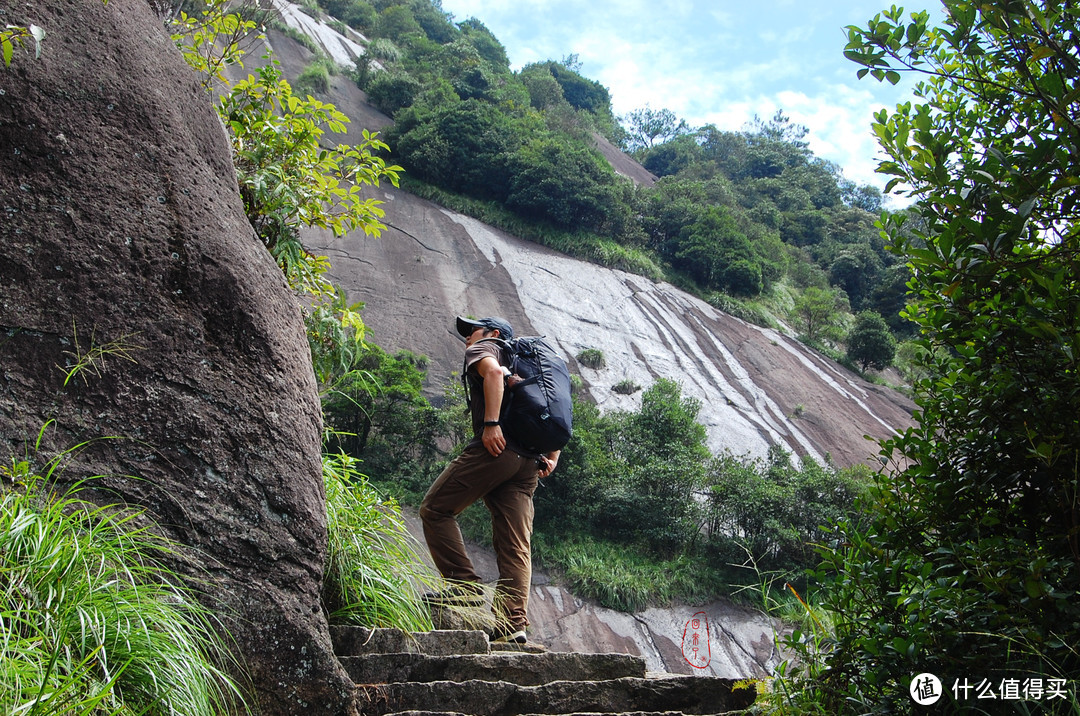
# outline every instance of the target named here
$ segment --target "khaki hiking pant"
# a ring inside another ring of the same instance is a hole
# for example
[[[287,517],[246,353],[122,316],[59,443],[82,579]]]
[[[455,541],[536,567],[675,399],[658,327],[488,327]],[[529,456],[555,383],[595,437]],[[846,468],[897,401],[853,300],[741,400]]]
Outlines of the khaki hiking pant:
[[[466,552],[456,516],[477,500],[482,499],[491,513],[493,544],[496,554],[499,576],[495,599],[496,616],[516,629],[524,629],[529,623],[526,615],[531,578],[531,540],[534,512],[532,498],[538,483],[538,466],[535,458],[521,456],[509,448],[495,458],[481,445],[468,448],[446,467],[427,492],[420,509],[427,544],[434,562],[444,578],[469,582],[481,582]]]

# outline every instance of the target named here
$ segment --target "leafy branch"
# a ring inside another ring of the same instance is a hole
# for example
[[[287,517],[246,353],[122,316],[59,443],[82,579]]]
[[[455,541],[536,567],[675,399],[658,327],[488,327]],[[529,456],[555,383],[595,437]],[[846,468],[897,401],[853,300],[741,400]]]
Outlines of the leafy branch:
[[[204,76],[202,83],[207,92],[212,89],[214,80],[227,85],[224,70],[232,64],[243,66],[240,58],[244,53],[240,43],[252,34],[257,25],[254,21],[242,19],[239,14],[225,12],[228,0],[210,0],[198,16],[193,16],[181,11],[178,18],[173,20],[171,37],[181,51],[189,66]]]
[[[45,38],[45,32],[43,28],[33,24],[26,27],[8,24],[0,33],[0,52],[5,66],[10,66],[11,64],[15,47],[25,44],[32,40],[35,48],[35,58],[39,58],[42,50],[42,43]]]

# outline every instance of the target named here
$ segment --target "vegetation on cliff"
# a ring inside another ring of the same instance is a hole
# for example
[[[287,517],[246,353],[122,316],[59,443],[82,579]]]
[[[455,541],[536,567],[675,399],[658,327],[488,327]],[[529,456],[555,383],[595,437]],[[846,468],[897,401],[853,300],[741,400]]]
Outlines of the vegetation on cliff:
[[[102,508],[80,499],[77,490],[58,495],[49,481],[78,447],[48,459],[34,447],[0,468],[0,708],[11,714],[188,714],[200,716],[244,711],[240,692],[226,673],[232,670],[227,643],[217,634],[217,621],[176,574],[162,564],[163,555],[180,548],[147,529],[142,513],[116,505]]]
[[[752,321],[796,321],[790,301],[811,287],[834,296],[826,322],[812,341],[821,347],[843,343],[853,321],[849,311],[882,313],[894,333],[904,338],[910,333],[896,314],[903,305],[904,263],[885,250],[875,222],[882,207],[881,192],[845,179],[840,168],[814,156],[804,140],[807,130],[790,122],[781,112],[733,133],[710,125],[693,129],[668,110],[638,110],[623,118],[614,117],[607,89],[582,75],[575,56],[531,64],[513,72],[503,46],[477,18],[456,22],[431,0],[322,0],[320,8],[373,38],[352,74],[373,103],[395,120],[386,137],[394,159],[408,170],[403,179],[411,191],[568,254],[657,279],[666,279]],[[655,186],[638,186],[617,174],[596,147],[600,137],[624,148],[661,179]],[[882,354],[865,366],[890,363]]]

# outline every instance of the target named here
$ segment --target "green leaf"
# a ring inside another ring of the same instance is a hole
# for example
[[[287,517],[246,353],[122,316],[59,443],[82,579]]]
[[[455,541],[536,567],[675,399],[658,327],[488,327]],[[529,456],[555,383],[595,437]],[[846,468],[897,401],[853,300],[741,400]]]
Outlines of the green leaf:
[[[1039,46],[1032,49],[1032,60],[1038,61],[1054,55],[1056,51],[1051,48],[1044,46]]]

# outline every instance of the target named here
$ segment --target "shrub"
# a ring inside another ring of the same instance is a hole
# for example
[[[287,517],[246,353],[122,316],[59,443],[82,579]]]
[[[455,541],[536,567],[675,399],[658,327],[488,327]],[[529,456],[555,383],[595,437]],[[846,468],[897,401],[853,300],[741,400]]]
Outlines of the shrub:
[[[381,111],[389,116],[393,116],[397,111],[412,104],[421,87],[421,83],[406,72],[401,70],[390,70],[374,73],[365,90],[370,101]]]
[[[576,394],[584,388],[585,383],[581,376],[576,374],[571,374],[570,379],[571,394]]]
[[[294,84],[296,94],[306,94],[313,93],[326,94],[330,88],[330,73],[325,61],[316,60],[308,65],[299,75]]]
[[[366,49],[366,53],[374,59],[391,64],[400,62],[402,58],[402,52],[393,41],[388,38],[375,38],[369,44]]]
[[[713,307],[737,318],[762,327],[777,328],[777,322],[766,311],[755,305],[722,293],[714,293],[709,295],[707,302]]]
[[[882,317],[874,311],[861,311],[856,318],[855,324],[848,336],[847,355],[848,359],[859,364],[864,372],[870,367],[882,370],[892,363],[896,350],[896,341]]]
[[[311,37],[299,30],[290,26],[279,20],[276,20],[271,23],[271,27],[292,39],[313,53],[317,53],[320,51],[318,46]]]
[[[368,32],[374,27],[378,19],[378,14],[374,7],[365,2],[354,2],[343,18],[350,27],[357,30]]]
[[[745,550],[754,563],[769,569],[802,569],[814,566],[818,562],[813,546],[827,541],[842,521],[856,521],[855,499],[865,492],[868,481],[859,468],[840,470],[829,465],[822,466],[805,457],[798,468],[791,464],[790,454],[774,447],[766,460],[743,460],[728,454],[716,457],[709,469],[705,524],[710,544],[731,557]]]
[[[576,357],[579,362],[587,367],[598,370],[606,367],[606,361],[602,351],[594,348],[588,348],[581,351]]]
[[[626,395],[630,395],[642,389],[641,386],[632,381],[630,378],[626,378],[612,386],[613,391],[619,394]]]

